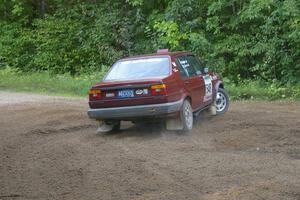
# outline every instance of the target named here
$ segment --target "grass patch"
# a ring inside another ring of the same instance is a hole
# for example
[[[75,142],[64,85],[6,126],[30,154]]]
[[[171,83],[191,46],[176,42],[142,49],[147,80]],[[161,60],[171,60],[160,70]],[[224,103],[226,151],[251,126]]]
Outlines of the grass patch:
[[[5,90],[21,92],[25,92],[45,94],[54,95],[66,96],[81,97],[86,97],[88,93],[89,88],[94,84],[100,81],[106,72],[106,68],[99,72],[92,74],[86,75],[82,75],[74,77],[68,74],[59,75],[55,75],[45,72],[32,73],[28,74],[17,71],[10,68],[3,69],[5,70],[0,70],[0,90]]]
[[[300,84],[292,85],[287,85],[283,86],[277,83],[270,83],[258,81],[245,81],[241,83],[237,84],[234,84],[229,81],[225,79],[225,87],[229,93],[230,96],[232,100],[246,100],[250,99],[259,100],[285,100],[283,99],[290,100],[300,100]]]
[[[103,70],[92,74],[81,75],[74,77],[68,74],[60,75],[55,75],[45,72],[33,73],[27,74],[8,68],[0,70],[0,90],[5,90],[21,92],[27,92],[54,95],[80,97],[86,97],[89,89],[92,85],[100,81],[108,69],[103,66]],[[235,84],[224,78],[225,89],[229,92],[231,100],[244,100],[248,99],[261,100],[277,100],[281,99],[296,100],[300,100],[300,85],[288,85],[284,86],[274,83],[273,84],[256,81],[244,81],[243,83]]]

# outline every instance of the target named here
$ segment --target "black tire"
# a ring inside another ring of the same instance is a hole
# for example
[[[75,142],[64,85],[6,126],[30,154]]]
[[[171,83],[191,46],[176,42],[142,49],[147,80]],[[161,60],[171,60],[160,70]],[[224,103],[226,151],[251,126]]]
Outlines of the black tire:
[[[219,88],[217,94],[215,102],[216,109],[216,113],[217,115],[221,115],[225,114],[228,110],[229,106],[229,96],[227,92],[222,88]]]
[[[119,121],[115,122],[114,122],[113,126],[112,131],[119,131],[120,130],[121,122]]]
[[[180,114],[181,120],[183,126],[183,130],[185,131],[189,131],[192,130],[193,126],[193,113],[192,108],[190,102],[191,101],[185,100],[184,100]]]

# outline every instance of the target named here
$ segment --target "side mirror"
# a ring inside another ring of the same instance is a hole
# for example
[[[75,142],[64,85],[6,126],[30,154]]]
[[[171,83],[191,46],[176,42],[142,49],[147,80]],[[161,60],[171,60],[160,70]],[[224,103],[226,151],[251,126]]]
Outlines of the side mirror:
[[[206,65],[204,68],[204,72],[206,75],[209,71],[209,69]]]

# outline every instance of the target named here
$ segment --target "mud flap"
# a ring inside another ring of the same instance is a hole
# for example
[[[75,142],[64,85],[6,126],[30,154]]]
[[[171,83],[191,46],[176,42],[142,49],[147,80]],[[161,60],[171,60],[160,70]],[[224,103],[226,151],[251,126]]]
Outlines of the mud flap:
[[[166,124],[166,129],[171,131],[176,130],[183,130],[183,125],[180,119],[167,119]]]
[[[112,131],[113,127],[113,124],[108,124],[103,121],[99,121],[99,128],[97,129],[97,133],[106,133]]]

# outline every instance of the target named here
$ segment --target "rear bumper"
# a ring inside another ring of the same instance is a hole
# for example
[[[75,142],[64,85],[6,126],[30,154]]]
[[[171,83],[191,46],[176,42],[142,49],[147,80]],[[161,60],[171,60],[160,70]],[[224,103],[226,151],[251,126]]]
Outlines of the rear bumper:
[[[89,109],[88,112],[88,116],[92,119],[102,120],[107,119],[124,119],[128,118],[149,117],[154,117],[158,115],[166,115],[170,114],[175,113],[180,110],[182,104],[182,100],[179,101],[166,103],[158,104],[143,105],[133,106],[117,107],[109,108],[93,109]]]

